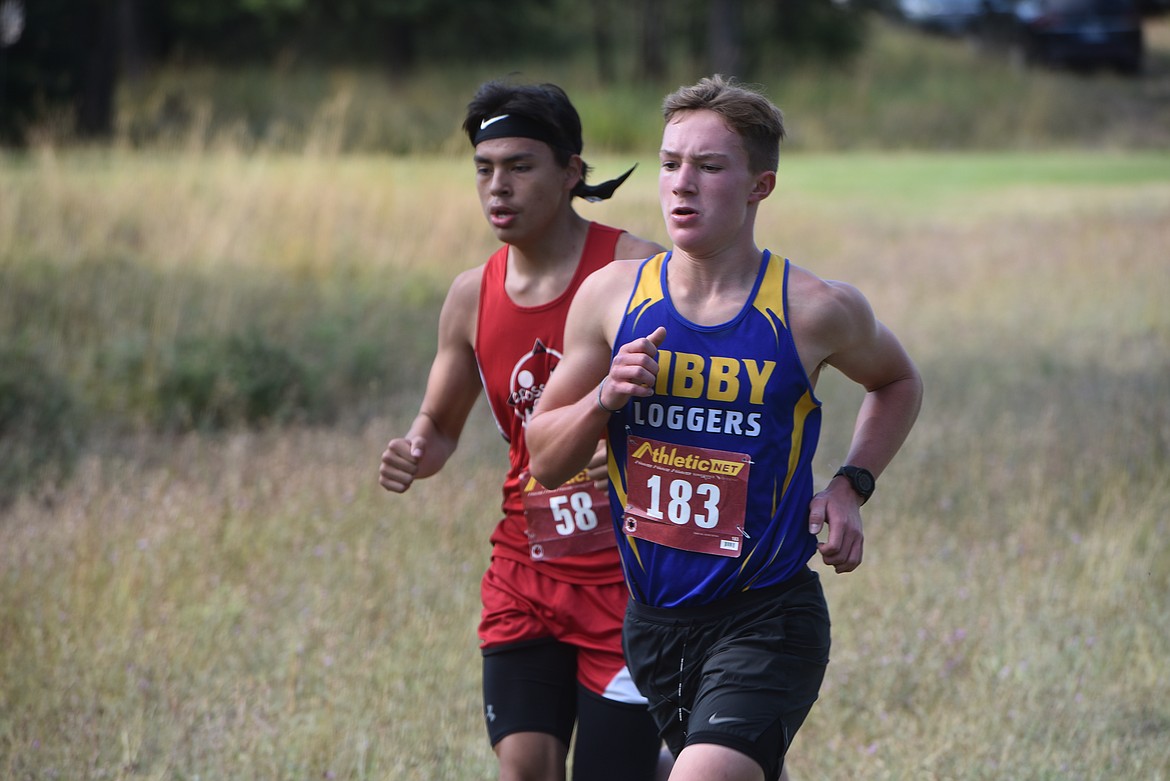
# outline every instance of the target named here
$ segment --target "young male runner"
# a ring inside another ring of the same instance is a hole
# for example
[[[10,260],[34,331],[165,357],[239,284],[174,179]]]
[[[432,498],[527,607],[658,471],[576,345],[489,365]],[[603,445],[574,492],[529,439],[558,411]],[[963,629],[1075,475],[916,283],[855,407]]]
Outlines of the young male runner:
[[[781,112],[762,95],[715,76],[666,97],[658,192],[673,250],[642,261],[625,261],[602,268],[581,287],[569,313],[565,355],[527,428],[532,470],[539,480],[555,485],[588,462],[598,435],[608,435],[612,514],[632,598],[625,623],[626,660],[674,756],[673,781],[776,779],[782,772],[785,753],[818,695],[829,653],[829,614],[817,575],[806,564],[817,551],[838,572],[850,572],[862,562],[861,508],[910,430],[920,408],[922,381],[911,359],[856,288],[822,278],[756,246],[753,228],[759,204],[773,192],[783,125]],[[815,387],[824,367],[833,367],[866,389],[842,469],[814,496],[812,463],[822,419]],[[816,534],[827,524],[828,540],[819,544]]]
[[[381,458],[380,484],[389,491],[403,493],[417,479],[438,473],[451,455],[482,386],[499,429],[509,446],[510,467],[503,486],[503,517],[491,535],[492,559],[482,583],[483,610],[479,632],[483,658],[484,716],[502,779],[562,779],[575,722],[574,781],[651,781],[662,745],[645,701],[627,675],[619,634],[628,597],[610,525],[606,495],[593,487],[593,477],[604,477],[604,456],[598,456],[596,474],[568,475],[569,486],[548,492],[527,475],[526,427],[532,410],[562,353],[565,316],[579,284],[592,272],[619,258],[646,257],[662,250],[657,244],[583,218],[574,209],[572,198],[607,199],[628,174],[598,186],[586,185],[580,117],[560,87],[489,82],[481,86],[469,105],[464,127],[473,146],[477,188],[484,214],[502,245],[485,263],[455,278],[440,315],[438,346],[418,415],[404,436],[391,440]]]

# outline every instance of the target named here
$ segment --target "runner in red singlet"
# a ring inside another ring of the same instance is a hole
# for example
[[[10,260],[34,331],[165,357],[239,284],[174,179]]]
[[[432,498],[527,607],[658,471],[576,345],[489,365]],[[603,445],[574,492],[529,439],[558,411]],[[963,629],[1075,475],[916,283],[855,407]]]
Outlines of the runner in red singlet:
[[[592,486],[604,473],[604,450],[600,448],[593,467],[550,491],[527,476],[526,422],[562,352],[564,323],[572,297],[587,275],[616,259],[649,257],[662,249],[653,242],[586,220],[575,211],[572,198],[607,199],[628,175],[596,186],[587,185],[579,116],[559,87],[489,82],[481,87],[469,105],[464,127],[473,146],[477,188],[485,216],[502,246],[483,264],[460,274],[452,284],[440,316],[438,346],[419,413],[404,436],[391,440],[382,456],[380,482],[389,492],[405,492],[414,480],[438,473],[456,448],[462,429],[482,387],[502,436],[509,444],[510,467],[503,486],[503,517],[491,535],[492,561],[482,581],[483,609],[479,632],[483,659],[484,717],[502,779],[565,779],[569,746],[575,730],[573,781],[652,781],[660,758],[661,741],[646,704],[629,677],[621,647],[621,627],[629,595],[622,574],[606,496]]]

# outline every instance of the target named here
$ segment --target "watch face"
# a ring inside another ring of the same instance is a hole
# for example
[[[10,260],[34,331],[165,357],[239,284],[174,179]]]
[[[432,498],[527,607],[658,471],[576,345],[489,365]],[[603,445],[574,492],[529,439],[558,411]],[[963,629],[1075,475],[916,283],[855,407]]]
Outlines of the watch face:
[[[875,490],[875,478],[869,471],[861,467],[849,466],[842,466],[838,473],[846,476],[849,480],[855,491],[865,499],[869,498]]]

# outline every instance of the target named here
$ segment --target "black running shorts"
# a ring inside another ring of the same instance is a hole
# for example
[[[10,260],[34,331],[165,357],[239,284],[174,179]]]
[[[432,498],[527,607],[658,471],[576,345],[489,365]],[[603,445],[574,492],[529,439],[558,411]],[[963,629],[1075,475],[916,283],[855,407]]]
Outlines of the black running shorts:
[[[700,743],[724,745],[751,757],[763,768],[766,779],[778,779],[789,744],[816,700],[829,658],[830,626],[827,604],[816,572],[808,570],[778,586],[744,593],[698,608],[655,608],[631,602],[627,612],[623,636],[627,661],[636,684],[649,701],[652,714],[671,752],[677,756],[685,746]]]

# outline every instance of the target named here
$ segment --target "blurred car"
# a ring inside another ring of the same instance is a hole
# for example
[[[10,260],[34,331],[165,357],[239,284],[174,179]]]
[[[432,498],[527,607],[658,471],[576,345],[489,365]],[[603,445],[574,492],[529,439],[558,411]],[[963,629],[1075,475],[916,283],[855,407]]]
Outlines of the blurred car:
[[[983,34],[1018,54],[1026,64],[1040,64],[1082,69],[1110,67],[1132,74],[1140,72],[1144,66],[1145,48],[1139,0],[1025,0],[1014,2],[985,2],[984,17],[981,23]]]
[[[903,21],[918,28],[947,35],[962,35],[970,30],[982,12],[982,0],[895,0],[895,7],[898,15]]]

